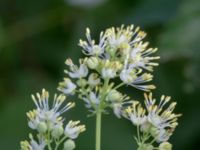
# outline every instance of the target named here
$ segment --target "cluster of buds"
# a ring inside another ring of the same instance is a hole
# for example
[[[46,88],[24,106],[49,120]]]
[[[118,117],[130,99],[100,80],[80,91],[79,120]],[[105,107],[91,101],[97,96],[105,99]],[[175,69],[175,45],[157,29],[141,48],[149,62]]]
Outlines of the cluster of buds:
[[[44,150],[47,146],[49,150],[54,148],[52,147],[56,147],[53,149],[57,150],[63,143],[63,149],[66,150],[73,150],[75,147],[74,139],[76,139],[81,132],[85,131],[85,125],[79,125],[80,121],[69,121],[67,125],[66,124],[64,128],[64,120],[61,115],[65,112],[74,107],[75,103],[70,102],[66,104],[66,105],[62,107],[64,104],[66,97],[62,94],[58,96],[55,94],[52,106],[50,106],[49,97],[49,93],[44,89],[43,89],[41,94],[37,93],[36,96],[32,95],[33,102],[35,103],[36,109],[32,110],[27,113],[28,120],[28,124],[31,129],[37,131],[37,135],[34,140],[34,136],[31,134],[29,135],[30,139],[30,142],[26,141],[22,141],[21,144],[21,150]]]
[[[170,150],[172,149],[172,145],[168,142],[167,142],[174,131],[177,125],[178,125],[177,120],[178,117],[182,115],[178,114],[174,114],[173,111],[176,105],[176,102],[172,102],[167,108],[166,105],[170,100],[171,98],[167,96],[162,95],[162,96],[158,105],[157,106],[156,101],[157,100],[152,97],[152,93],[148,94],[144,93],[145,101],[145,105],[146,109],[144,109],[140,103],[141,102],[135,101],[132,104],[132,106],[128,106],[123,112],[124,112],[123,116],[130,120],[137,128],[137,137],[135,137],[136,140],[139,147],[138,150],[151,150],[155,149],[164,150]],[[161,144],[158,146],[160,147],[155,147],[155,143]],[[165,111],[164,107],[166,107]]]
[[[58,90],[65,94],[69,95],[77,93],[81,99],[85,101],[87,107],[91,112],[95,113],[99,111],[106,112],[106,108],[111,107],[118,118],[122,115],[122,109],[125,104],[133,102],[128,97],[117,90],[123,85],[132,86],[140,90],[149,91],[155,88],[155,86],[147,83],[153,79],[153,75],[150,73],[153,71],[153,67],[159,64],[153,61],[160,58],[157,56],[150,56],[157,51],[157,48],[148,48],[148,43],[142,41],[146,34],[142,31],[140,31],[138,27],[135,29],[133,25],[126,27],[122,26],[119,28],[108,28],[105,32],[101,32],[100,36],[99,43],[96,43],[91,37],[90,31],[87,27],[86,31],[86,35],[87,41],[81,40],[80,39],[79,46],[81,46],[86,57],[79,60],[79,66],[74,64],[71,59],[66,59],[66,65],[70,68],[64,71],[67,75],[63,82],[59,83]],[[119,84],[115,84],[112,80],[118,77],[122,82]]]

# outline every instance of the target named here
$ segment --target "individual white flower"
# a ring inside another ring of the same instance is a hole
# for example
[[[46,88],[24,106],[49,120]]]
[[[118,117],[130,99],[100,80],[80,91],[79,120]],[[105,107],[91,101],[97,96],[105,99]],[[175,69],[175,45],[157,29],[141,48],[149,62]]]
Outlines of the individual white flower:
[[[144,94],[145,98],[145,103],[148,113],[148,121],[154,125],[156,127],[160,129],[168,128],[172,128],[173,129],[178,125],[177,120],[177,118],[181,115],[179,114],[174,114],[173,111],[176,105],[176,102],[172,102],[166,109],[167,110],[163,110],[163,107],[170,101],[171,97],[162,95],[161,99],[158,105],[154,104],[156,103],[156,100],[152,98],[152,93],[148,94],[150,95]]]
[[[122,48],[124,49],[129,48],[134,44],[137,42],[138,42],[143,39],[146,35],[144,32],[141,31],[140,32],[138,26],[135,30],[133,25],[129,26],[128,26],[125,28],[123,24],[120,28],[116,28],[116,29],[113,27],[106,30],[106,34],[108,43],[112,48]]]
[[[98,97],[96,92],[95,94],[92,90],[89,94],[88,98],[84,97],[83,98],[83,99],[86,103],[86,107],[89,108],[93,107],[91,106],[97,107],[95,106],[99,105],[100,101],[99,95]]]
[[[102,72],[102,77],[105,78],[114,78],[116,75],[116,70],[112,68],[103,68],[101,74]]]
[[[46,144],[44,140],[42,139],[39,140],[39,143],[37,142],[32,138],[30,143],[31,147],[31,150],[45,150],[45,148]]]
[[[128,69],[123,69],[120,74],[120,78],[124,83],[129,84],[133,82],[136,77],[134,72],[132,71],[134,70]]]
[[[29,117],[29,121],[28,123],[30,128],[35,129],[37,129],[39,123],[44,122],[46,123],[49,129],[52,129],[54,126],[55,125],[62,122],[63,121],[61,116],[59,116],[71,108],[74,107],[75,104],[70,102],[65,105],[65,106],[61,108],[62,105],[65,100],[66,97],[63,95],[62,94],[58,96],[55,93],[53,104],[50,108],[49,101],[49,93],[44,89],[43,88],[41,96],[39,93],[36,94],[36,98],[33,94],[32,97],[32,98],[36,106],[36,109],[27,113],[28,119]]]
[[[64,81],[59,83],[59,85],[58,90],[65,94],[73,94],[76,88],[76,85],[68,78],[64,78]]]
[[[132,68],[141,68],[151,71],[153,71],[153,67],[156,66],[158,66],[158,63],[152,62],[150,61],[156,60],[161,58],[158,56],[154,56],[156,57],[151,56],[149,56],[157,51],[157,48],[147,48],[148,44],[146,41],[146,43],[140,42],[137,44],[136,43],[132,49],[131,48],[130,55],[130,61],[129,63],[131,64]]]
[[[141,104],[137,101],[133,101],[132,106],[127,107],[125,110],[125,117],[127,117],[133,124],[137,126],[141,125],[145,123],[147,119],[147,116],[145,114],[146,111],[142,108]]]
[[[153,76],[151,74],[145,73],[144,73],[141,75],[142,70],[141,69],[137,70],[136,69],[128,68],[129,69],[124,68],[121,72],[120,75],[120,79],[126,84],[134,87],[140,90],[147,91],[154,89],[155,89],[155,86],[153,85],[146,85],[144,84],[152,80]]]
[[[70,122],[66,125],[64,133],[65,133],[65,135],[71,139],[76,139],[81,132],[85,131],[85,125],[77,125],[81,122],[79,121],[68,121]]]
[[[20,143],[21,149],[22,150],[45,150],[46,143],[45,142],[44,138],[40,138],[42,137],[38,138],[38,142],[39,141],[38,143],[35,139],[34,141],[32,134],[30,134],[29,137],[31,139],[30,143],[27,141],[23,141]]]
[[[116,116],[116,117],[121,118],[122,112],[122,107],[123,109],[122,103],[113,103],[112,105],[113,111]]]
[[[154,137],[158,143],[163,142],[164,142],[168,141],[174,130],[175,129],[158,129],[158,135]]]
[[[96,56],[101,56],[104,52],[105,50],[104,49],[106,45],[105,44],[105,38],[106,38],[103,32],[100,33],[100,37],[99,44],[96,44],[94,40],[91,39],[90,30],[88,27],[86,30],[86,33],[87,41],[80,40],[79,43],[79,47],[80,45],[83,49],[83,53],[87,55]]]
[[[124,95],[122,99],[120,103],[120,101],[114,102],[111,103],[111,109],[112,107],[114,114],[117,116],[115,117],[121,118],[122,115],[124,115],[124,111],[125,107],[128,107],[126,106],[132,104],[133,101],[128,99],[130,98],[128,97],[125,95],[125,97]]]
[[[80,61],[80,65],[79,67],[73,64],[72,60],[71,59],[67,59],[65,63],[69,66],[70,71],[66,70],[65,69],[65,73],[66,73],[72,78],[83,78],[87,76],[88,74],[88,69],[86,65],[84,64],[83,63],[81,59]]]

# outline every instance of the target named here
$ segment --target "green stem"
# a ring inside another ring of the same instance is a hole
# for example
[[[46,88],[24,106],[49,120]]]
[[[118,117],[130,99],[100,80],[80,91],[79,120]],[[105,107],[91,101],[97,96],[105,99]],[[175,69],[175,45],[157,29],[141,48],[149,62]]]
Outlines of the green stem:
[[[139,143],[141,143],[140,133],[138,124],[137,127],[137,134]]]
[[[98,111],[96,115],[96,146],[95,150],[100,150],[101,148],[101,111]]]
[[[99,105],[96,111],[96,141],[95,150],[101,150],[101,122],[102,108],[102,104],[106,97],[107,92],[107,88],[109,84],[109,78],[105,79],[102,91]]]
[[[47,133],[47,142],[48,150],[52,150],[51,145],[51,134],[49,130]]]
[[[50,141],[48,141],[47,146],[48,146],[48,150],[52,150]]]
[[[122,86],[126,84],[122,82],[123,83],[121,83],[115,87],[113,88],[116,90]]]
[[[59,146],[67,137],[68,136],[64,136],[60,141],[56,143],[56,145],[55,150],[57,150]]]

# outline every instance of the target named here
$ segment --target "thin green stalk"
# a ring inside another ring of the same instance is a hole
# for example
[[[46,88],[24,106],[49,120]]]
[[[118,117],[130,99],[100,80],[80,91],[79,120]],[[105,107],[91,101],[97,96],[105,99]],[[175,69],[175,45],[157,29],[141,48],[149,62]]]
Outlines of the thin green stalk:
[[[56,145],[55,150],[57,150],[59,146],[67,137],[68,136],[64,136],[60,141],[56,143]]]
[[[101,148],[101,112],[99,112],[101,111],[97,112],[96,117],[96,146],[95,150],[100,150]]]
[[[48,150],[52,150],[51,145],[51,143],[50,139],[51,141],[50,136],[50,131],[48,131],[47,136],[47,142]]]
[[[139,127],[137,124],[137,135],[139,143],[141,142],[140,134]]]
[[[102,110],[101,105],[104,100],[106,96],[106,91],[109,84],[109,79],[105,79],[102,92],[101,95],[102,93],[100,100],[100,102],[98,108],[96,112],[96,139],[95,150],[101,150],[101,124]]]
[[[51,142],[49,141],[48,140],[47,147],[48,145],[48,150],[52,150],[51,146]]]

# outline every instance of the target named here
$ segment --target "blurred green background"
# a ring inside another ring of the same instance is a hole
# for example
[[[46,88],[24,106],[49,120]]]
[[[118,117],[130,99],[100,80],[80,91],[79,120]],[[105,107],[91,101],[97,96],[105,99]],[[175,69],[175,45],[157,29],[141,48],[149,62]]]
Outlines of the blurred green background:
[[[119,26],[122,24],[134,24],[139,26],[149,34],[146,40],[150,41],[152,47],[158,47],[161,57],[160,66],[156,68],[154,82],[158,86],[154,93],[158,97],[162,94],[171,95],[174,100],[179,101],[175,112],[180,112],[184,115],[179,119],[180,124],[170,141],[174,144],[174,150],[191,150],[199,147],[200,133],[200,0],[50,0],[46,1],[38,0],[1,0],[0,3],[0,150],[14,150],[19,149],[19,141],[28,137],[29,130],[27,126],[27,119],[25,113],[34,106],[30,98],[30,94],[40,91],[44,87],[51,92],[51,97],[56,91],[57,83],[62,80],[65,59],[70,57],[76,61],[82,56],[81,50],[77,45],[79,38],[84,38],[85,28],[90,27],[95,38],[97,38],[100,31],[111,26]],[[134,150],[136,146],[133,137],[135,131],[130,122],[124,119],[118,119],[111,114],[103,117],[102,150]],[[94,150],[94,125],[95,118],[86,118],[88,112],[81,101],[73,98],[77,103],[77,107],[65,114],[67,119],[80,120],[87,125],[87,131],[77,139],[77,150]],[[135,98],[143,99],[143,93],[131,87],[124,89]]]

